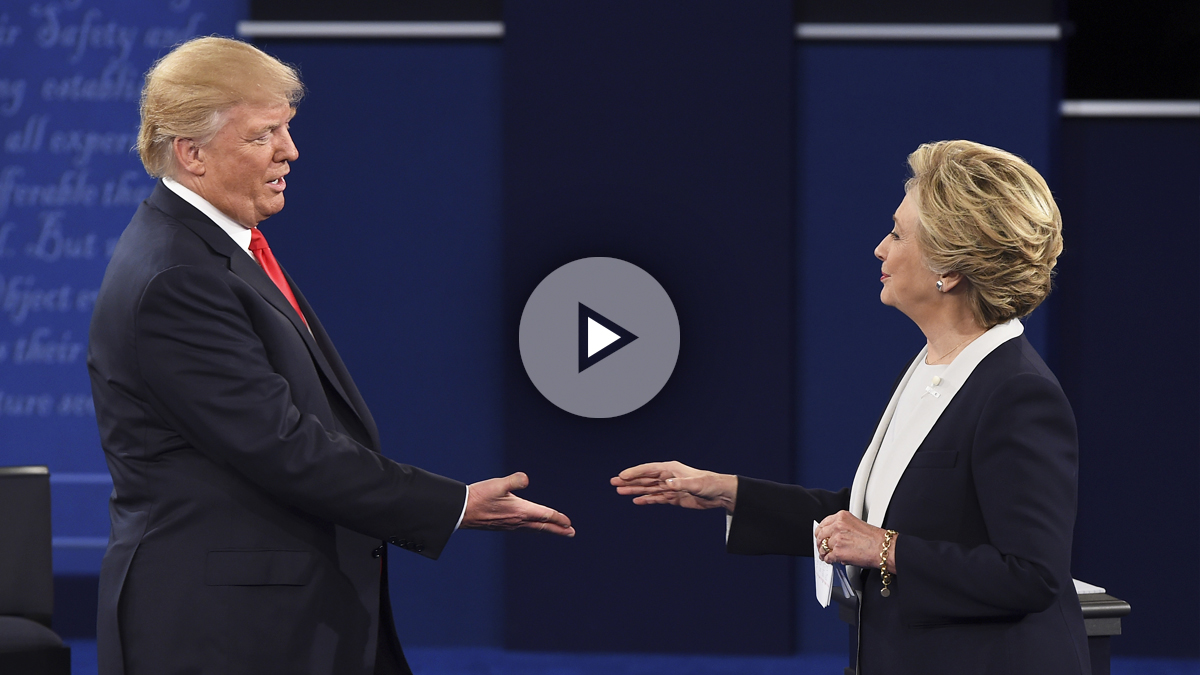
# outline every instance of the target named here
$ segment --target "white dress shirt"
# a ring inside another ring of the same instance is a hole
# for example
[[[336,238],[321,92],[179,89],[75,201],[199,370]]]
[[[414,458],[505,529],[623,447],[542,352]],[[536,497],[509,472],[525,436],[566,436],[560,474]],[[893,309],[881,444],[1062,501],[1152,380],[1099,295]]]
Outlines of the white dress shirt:
[[[181,198],[199,210],[208,217],[232,238],[247,255],[254,258],[249,248],[252,236],[251,229],[238,223],[220,211],[209,202],[188,188],[168,176],[161,179],[165,186]]]

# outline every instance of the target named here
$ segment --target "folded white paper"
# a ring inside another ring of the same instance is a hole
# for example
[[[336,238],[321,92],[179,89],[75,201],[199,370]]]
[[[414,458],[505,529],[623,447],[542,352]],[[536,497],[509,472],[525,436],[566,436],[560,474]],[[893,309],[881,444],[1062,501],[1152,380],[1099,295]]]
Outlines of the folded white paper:
[[[822,607],[828,607],[831,600],[833,572],[833,566],[821,560],[819,543],[814,536],[819,525],[818,521],[813,521],[813,531],[814,569],[816,592],[816,598]]]
[[[838,581],[842,589],[844,597],[848,599],[854,597],[856,592],[854,591],[848,578],[845,565],[839,563],[834,566],[837,573]]]

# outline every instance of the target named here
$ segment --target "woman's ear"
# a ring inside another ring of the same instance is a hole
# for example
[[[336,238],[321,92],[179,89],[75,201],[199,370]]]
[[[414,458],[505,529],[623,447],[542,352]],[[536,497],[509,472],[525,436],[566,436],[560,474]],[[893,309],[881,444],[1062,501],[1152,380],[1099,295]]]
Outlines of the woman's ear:
[[[963,274],[953,271],[939,275],[937,283],[938,290],[944,293],[949,293],[964,280]]]

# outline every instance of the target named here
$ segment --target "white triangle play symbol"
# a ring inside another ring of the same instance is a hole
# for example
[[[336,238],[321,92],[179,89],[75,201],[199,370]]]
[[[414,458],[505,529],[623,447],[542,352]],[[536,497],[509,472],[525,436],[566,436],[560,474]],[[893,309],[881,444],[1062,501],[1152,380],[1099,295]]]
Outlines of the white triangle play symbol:
[[[590,357],[619,339],[619,335],[600,324],[588,316],[587,323],[587,356]]]

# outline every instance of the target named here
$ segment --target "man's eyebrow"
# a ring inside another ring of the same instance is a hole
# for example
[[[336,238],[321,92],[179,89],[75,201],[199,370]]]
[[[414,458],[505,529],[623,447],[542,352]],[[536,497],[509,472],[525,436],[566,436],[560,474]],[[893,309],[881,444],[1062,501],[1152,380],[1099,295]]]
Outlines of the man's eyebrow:
[[[280,123],[273,123],[252,129],[250,133],[251,137],[257,137],[270,132],[281,126]]]

